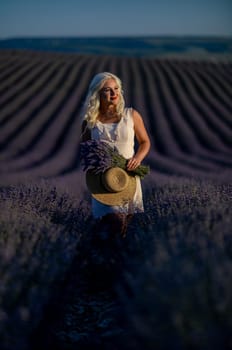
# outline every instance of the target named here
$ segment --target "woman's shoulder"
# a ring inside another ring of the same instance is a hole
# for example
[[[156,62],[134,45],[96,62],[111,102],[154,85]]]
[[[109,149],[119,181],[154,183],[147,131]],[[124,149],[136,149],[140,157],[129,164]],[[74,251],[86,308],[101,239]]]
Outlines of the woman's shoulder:
[[[141,114],[137,111],[139,110],[137,110],[133,107],[125,107],[124,110],[124,114],[136,115],[140,115]]]
[[[124,109],[124,113],[125,115],[130,114],[134,113],[133,112],[133,108],[131,107],[125,107]]]
[[[141,119],[142,117],[141,115],[135,108],[131,107],[127,107],[124,109],[124,113],[125,117],[132,119],[134,121],[138,120],[136,119]]]

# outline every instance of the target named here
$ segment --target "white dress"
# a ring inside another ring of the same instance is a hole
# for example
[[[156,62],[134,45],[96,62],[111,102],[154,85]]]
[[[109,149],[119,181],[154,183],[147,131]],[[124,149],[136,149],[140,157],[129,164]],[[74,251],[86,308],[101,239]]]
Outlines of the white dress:
[[[132,108],[125,108],[123,115],[121,119],[118,123],[103,123],[97,120],[95,127],[91,129],[91,138],[97,140],[103,140],[109,144],[109,145],[116,146],[120,154],[124,156],[127,159],[133,157],[134,153],[134,140],[135,142],[134,124],[132,114]],[[117,212],[129,214],[143,212],[144,210],[142,194],[141,183],[139,176],[136,176],[136,190],[134,196],[133,201],[122,206],[112,206],[103,204],[98,201],[92,197],[92,212],[94,217],[98,218],[109,213],[113,213]]]

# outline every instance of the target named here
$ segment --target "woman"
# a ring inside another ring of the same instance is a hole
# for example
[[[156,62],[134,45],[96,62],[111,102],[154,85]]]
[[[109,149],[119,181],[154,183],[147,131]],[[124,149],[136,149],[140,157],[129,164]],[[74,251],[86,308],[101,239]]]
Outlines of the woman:
[[[118,149],[119,153],[123,155],[128,160],[127,165],[127,172],[131,172],[139,166],[147,154],[150,148],[150,141],[141,116],[135,109],[129,108],[125,108],[125,102],[123,97],[122,84],[120,79],[112,73],[106,72],[95,75],[90,84],[84,105],[82,131],[82,142],[91,139],[104,141]],[[141,185],[140,178],[136,175],[136,189],[133,198],[132,203],[127,203],[123,205],[105,205],[92,197],[92,210],[94,218],[106,218],[111,219],[116,217],[119,218],[122,225],[121,233],[125,234],[126,219],[134,213],[144,211]],[[134,143],[136,137],[138,144],[136,153],[134,149]]]

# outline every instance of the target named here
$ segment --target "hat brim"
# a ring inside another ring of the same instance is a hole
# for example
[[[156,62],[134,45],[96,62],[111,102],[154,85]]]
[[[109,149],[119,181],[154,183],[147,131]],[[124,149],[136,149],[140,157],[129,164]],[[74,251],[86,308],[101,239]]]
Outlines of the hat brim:
[[[97,200],[102,203],[106,205],[112,206],[123,205],[129,202],[133,199],[135,193],[136,187],[136,178],[132,175],[128,174],[128,178],[129,178],[128,184],[126,188],[119,192],[110,192],[106,190],[102,183],[101,176],[103,175],[99,174],[95,174],[87,170],[86,175],[86,182],[87,186],[90,191],[92,196]]]

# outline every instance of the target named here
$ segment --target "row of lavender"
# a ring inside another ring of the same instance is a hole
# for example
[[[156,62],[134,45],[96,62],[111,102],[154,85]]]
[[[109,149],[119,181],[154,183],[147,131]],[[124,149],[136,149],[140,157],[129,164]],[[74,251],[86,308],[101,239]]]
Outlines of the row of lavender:
[[[0,58],[0,159],[1,173],[0,230],[1,282],[0,297],[1,347],[5,350],[25,349],[32,330],[37,327],[47,301],[58,292],[73,259],[85,234],[90,232],[92,225],[86,193],[81,191],[82,174],[79,169],[79,157],[80,111],[89,81],[95,73],[107,69],[119,75],[124,83],[127,104],[132,105],[142,112],[152,140],[152,149],[147,160],[152,169],[149,185],[149,191],[144,193],[146,213],[135,217],[128,231],[128,238],[116,252],[125,260],[125,275],[120,290],[126,286],[121,295],[125,310],[123,314],[129,325],[130,333],[120,348],[149,348],[150,344],[170,347],[165,338],[165,328],[172,332],[175,346],[182,340],[188,345],[194,343],[205,349],[207,340],[212,350],[215,339],[220,349],[230,337],[228,330],[231,326],[231,300],[230,296],[231,284],[231,189],[227,181],[231,173],[230,149],[231,145],[231,64],[227,63],[123,58],[25,52],[2,52]],[[59,192],[60,178],[66,185],[70,180],[72,192],[76,197]],[[201,176],[224,181],[220,184],[197,179]],[[192,181],[172,176],[175,174],[196,177]],[[17,186],[14,181],[26,179],[26,184]],[[50,178],[43,183],[38,180],[38,175]],[[136,326],[145,323],[145,328]],[[146,321],[143,313],[146,309]],[[192,316],[189,322],[189,311]]]
[[[59,313],[60,303],[62,286],[69,282],[65,277],[70,269],[75,283],[69,287],[73,294],[81,283],[80,266],[72,265],[75,255],[83,257],[76,260],[88,271],[88,283],[99,284],[102,280],[106,289],[114,287],[121,310],[119,317],[114,314],[108,316],[126,330],[125,337],[120,337],[120,349],[162,349],[172,347],[179,349],[213,349],[223,348],[232,341],[230,329],[232,325],[231,306],[232,271],[231,266],[232,251],[231,228],[231,186],[204,180],[190,180],[172,177],[160,181],[144,194],[145,202],[145,213],[136,215],[130,225],[125,239],[116,240],[114,245],[111,237],[108,242],[103,241],[107,249],[96,252],[91,241],[101,234],[91,218],[89,205],[86,201],[61,192],[47,181],[42,181],[32,184],[2,188],[0,192],[0,226],[1,285],[0,294],[0,338],[1,350],[32,350],[36,343],[40,344],[35,331],[42,319],[49,325],[45,339],[49,336]],[[96,323],[91,324],[91,301],[94,297],[94,291],[92,297],[87,294],[81,305],[73,305],[71,315],[62,319],[60,328],[56,334],[60,342],[72,349],[77,348],[84,339],[88,342],[92,338],[94,348],[96,339],[91,332],[101,334],[103,343],[105,327]],[[55,315],[48,320],[44,319],[45,304],[52,300],[55,307]],[[87,316],[80,322],[76,322],[81,318],[76,313],[79,308],[87,311]],[[30,338],[34,332],[35,338]]]
[[[86,232],[89,219],[89,210],[88,203],[80,198],[73,197],[51,185],[48,181],[42,180],[41,181],[24,185],[4,187],[0,189],[0,255],[1,259],[0,274],[1,278],[0,299],[0,346],[2,350],[30,349],[30,337],[32,332],[38,325],[42,317],[46,305],[50,300],[54,300],[57,296],[61,287],[64,282],[65,276],[71,265],[80,241]]]
[[[231,206],[231,185],[218,185],[205,181],[185,181],[175,179],[172,184],[165,184],[154,186],[152,191],[147,195],[147,205],[145,215],[141,218],[137,217],[130,228],[128,240],[123,247],[121,253],[124,257],[124,265],[118,288],[119,298],[123,305],[123,310],[119,317],[119,324],[127,329],[125,336],[120,338],[119,342],[121,350],[185,349],[206,350],[223,348],[231,350],[232,340],[230,332],[232,326],[230,290],[232,286],[232,274],[231,261],[232,257],[231,222],[232,217]]]
[[[79,162],[78,155],[80,127],[80,113],[87,87],[93,75],[103,70],[115,72],[123,81],[127,105],[132,105],[142,113],[152,140],[152,150],[148,159],[153,170],[169,174],[204,175],[217,177],[219,173],[230,174],[232,162],[230,157],[232,128],[231,115],[232,106],[231,77],[231,63],[146,59],[126,58],[105,56],[101,57],[61,54],[10,52],[2,52],[0,60],[0,105],[1,109],[0,126],[1,172],[10,179],[36,175],[53,176],[62,175],[78,170]]]
[[[3,344],[7,350],[26,349],[35,350],[43,348],[66,349],[120,349],[124,350],[183,349],[203,350],[230,349],[232,340],[231,334],[232,318],[230,310],[232,306],[231,295],[232,282],[231,197],[231,186],[227,184],[216,184],[212,181],[187,179],[171,177],[160,181],[145,193],[145,213],[136,215],[131,221],[125,238],[105,236],[101,239],[103,233],[90,218],[88,205],[81,203],[74,203],[72,198],[61,196],[46,184],[47,188],[39,186],[14,188],[10,195],[4,191],[9,209],[9,196],[14,203],[14,208],[10,210],[15,226],[10,228],[12,221],[8,222],[6,243],[13,252],[11,258],[7,260],[1,273],[4,277],[4,291],[0,292],[5,307],[0,311],[5,313],[5,319],[1,319],[4,332]],[[60,281],[67,271],[70,267],[66,286],[60,295]],[[52,294],[52,305],[46,310],[44,301]],[[76,249],[75,264],[69,265]],[[41,315],[43,321],[37,332]],[[6,221],[4,212],[0,219]],[[33,231],[32,222],[37,224]],[[86,289],[80,289],[84,282]],[[24,223],[20,222],[20,215]]]

